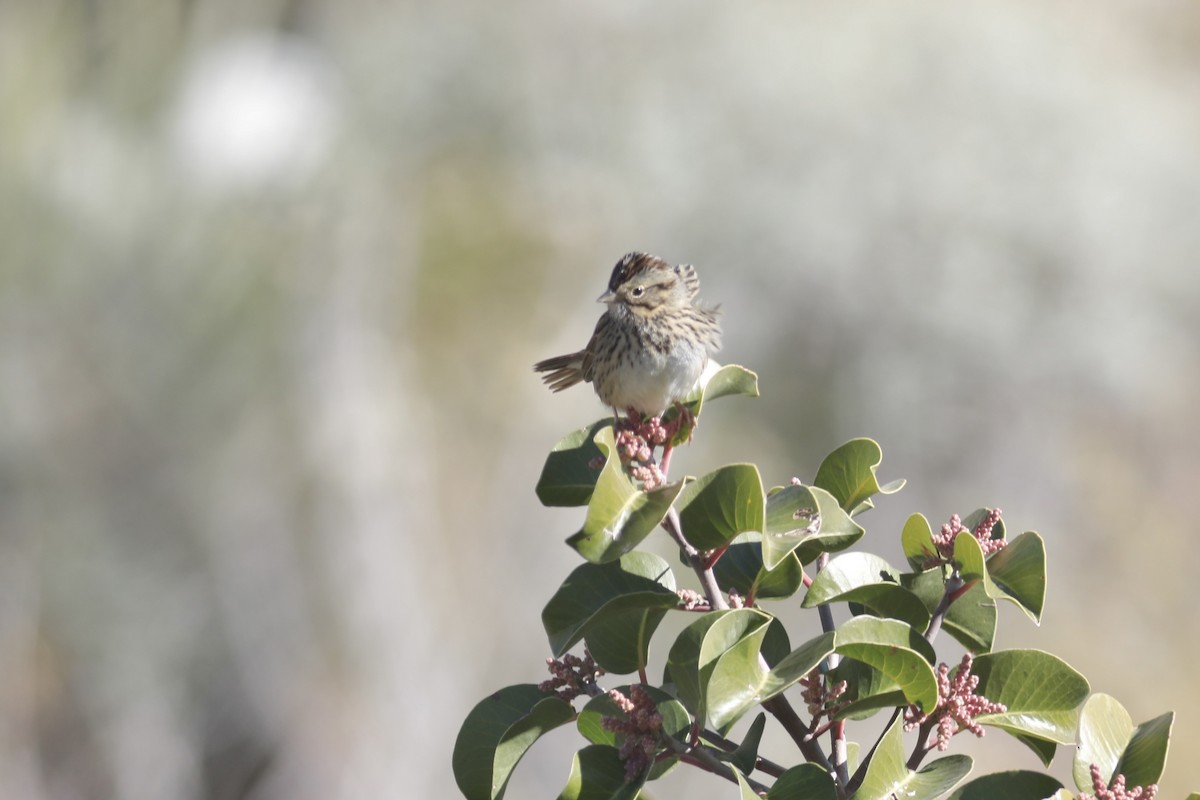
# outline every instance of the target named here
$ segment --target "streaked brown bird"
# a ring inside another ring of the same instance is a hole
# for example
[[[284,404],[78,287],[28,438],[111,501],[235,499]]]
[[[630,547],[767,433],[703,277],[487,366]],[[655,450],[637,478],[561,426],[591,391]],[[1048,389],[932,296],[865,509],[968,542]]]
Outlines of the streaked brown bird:
[[[591,383],[600,399],[608,406],[647,416],[658,416],[672,404],[686,398],[700,377],[710,355],[720,348],[719,310],[698,304],[699,280],[693,265],[673,266],[659,257],[640,252],[630,252],[616,263],[606,290],[597,300],[607,306],[584,350],[539,361],[534,367],[553,391],[561,391],[582,381]]]

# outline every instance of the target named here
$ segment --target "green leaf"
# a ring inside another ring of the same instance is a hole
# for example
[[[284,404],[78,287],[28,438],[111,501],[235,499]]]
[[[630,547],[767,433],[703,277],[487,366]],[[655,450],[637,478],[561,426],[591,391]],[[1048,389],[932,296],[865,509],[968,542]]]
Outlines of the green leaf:
[[[943,629],[970,650],[977,653],[990,651],[994,642],[997,623],[997,612],[994,600],[988,597],[981,583],[977,583],[951,605],[943,622]],[[941,568],[933,568],[920,573],[901,575],[901,584],[918,596],[930,614],[937,608],[944,593],[945,579]]]
[[[457,737],[452,758],[453,771],[459,788],[467,800],[497,800],[502,797],[512,772],[524,754],[540,736],[570,720],[574,715],[573,706],[558,697],[539,691],[536,685],[522,684],[507,687],[480,701],[466,717]]]
[[[911,568],[918,571],[925,569],[925,565],[929,559],[937,558],[938,554],[933,538],[932,529],[927,519],[922,514],[914,513],[907,520],[902,530],[901,541],[904,554]]]
[[[954,561],[964,582],[971,583],[986,579],[987,573],[983,551],[977,539],[968,531],[964,531],[954,539]],[[988,591],[988,596],[997,597],[997,593],[993,591]],[[985,582],[985,591],[990,587]]]
[[[884,734],[869,764],[862,784],[854,796],[854,800],[890,800],[895,797],[901,797],[907,800],[933,800],[948,791],[970,771],[973,761],[966,755],[949,756],[932,762],[917,772],[909,770],[905,762],[902,719],[896,718]]]
[[[718,367],[715,371],[711,371],[711,367],[716,365],[713,361],[706,372],[712,372],[705,380],[702,376],[702,384],[694,389],[683,402],[691,408],[694,415],[698,417],[704,402],[728,396],[742,396],[759,397],[757,374],[739,365],[731,364]]]
[[[624,765],[616,748],[604,745],[589,745],[575,754],[568,782],[558,800],[635,800],[645,782],[645,777],[640,778],[629,784],[625,783]]]
[[[919,631],[924,631],[928,624],[930,617],[922,602],[916,595],[900,586],[897,571],[881,558],[868,553],[846,553],[832,559],[815,577],[801,605],[806,609],[834,602],[852,602],[866,607],[876,616],[892,618],[904,622]]]
[[[706,699],[708,684],[721,658],[741,641],[754,636],[759,642],[765,634],[769,619],[768,615],[749,609],[708,612],[680,632],[670,650],[667,663],[667,672],[678,696],[688,710],[702,722],[706,721],[707,706]]]
[[[934,650],[923,637],[909,626],[897,621],[863,616],[849,620],[836,630],[836,651],[843,655],[873,667],[895,683],[903,692],[908,703],[919,704],[924,710],[936,707],[938,696],[936,676],[930,664],[935,658]]]
[[[897,491],[905,484],[902,479],[881,487],[876,478],[876,470],[882,459],[882,453],[878,444],[871,439],[861,438],[848,441],[828,455],[819,467],[813,484],[830,492],[838,501],[841,507],[852,516],[874,506],[870,497],[878,493],[889,494]]]
[[[624,742],[626,735],[606,729],[603,724],[603,717],[628,718],[607,693],[590,699],[579,715],[577,727],[581,735],[591,743],[611,746],[619,748]],[[692,725],[691,717],[680,702],[663,690],[652,686],[640,685],[642,690],[648,694],[655,703],[658,712],[662,718],[662,729],[667,735],[685,739]],[[673,756],[655,762],[647,780],[655,780],[666,774],[678,761],[677,757]],[[616,690],[629,697],[632,685],[616,686]]]
[[[740,769],[734,767],[733,771],[739,787],[739,796],[740,800],[760,800],[759,796],[749,784]]]
[[[773,489],[768,498],[764,542],[765,564],[772,570],[790,553],[794,552],[801,563],[809,563],[825,552],[835,552],[848,548],[862,537],[864,532],[839,505],[837,499],[823,488],[793,485]]]
[[[761,738],[765,727],[766,715],[760,712],[751,724],[741,743],[733,752],[728,754],[725,759],[743,773],[748,774],[753,771],[756,765]]]
[[[951,755],[934,760],[926,765],[908,779],[904,796],[913,800],[930,800],[941,797],[950,790],[971,771],[973,760],[967,755]]]
[[[764,569],[762,557],[762,534],[750,532],[738,536],[714,566],[713,571],[719,585],[728,589],[734,589],[746,597],[752,589],[759,600],[787,598],[795,594],[803,584],[803,570],[800,563],[793,554],[771,571]]]
[[[707,613],[679,634],[669,653],[667,671],[679,698],[698,719],[709,721],[720,731],[728,730],[746,710],[783,691],[810,671],[833,651],[833,634],[825,634],[807,642],[767,671],[759,659],[759,654],[772,617],[752,608]]]
[[[1159,782],[1164,770],[1169,741],[1174,719],[1174,712],[1168,712],[1138,726],[1125,750],[1117,769],[1118,773],[1125,775],[1128,786],[1145,785]]]
[[[765,500],[761,478],[756,467],[751,464],[736,464],[723,467],[696,480],[685,489],[680,500],[680,515],[681,527],[688,542],[699,550],[710,550],[722,547],[744,532],[762,532],[765,518]]]
[[[1099,692],[1087,700],[1080,714],[1077,749],[1073,765],[1073,778],[1080,791],[1092,791],[1090,764],[1098,764],[1108,786],[1119,773],[1125,775],[1127,787],[1144,786],[1158,782],[1164,767],[1174,713],[1167,713],[1135,728],[1128,712],[1115,698]]]
[[[1034,752],[1044,766],[1050,766],[1056,753],[1057,748],[1057,744],[1051,741],[1037,738],[1024,734],[1016,733],[1009,733],[1016,739]]]
[[[684,481],[668,484],[649,492],[640,491],[626,473],[616,453],[612,427],[603,427],[594,438],[595,445],[605,454],[606,461],[590,499],[584,527],[566,541],[584,557],[595,564],[609,562],[631,551],[658,526],[683,488]]]
[[[570,433],[558,442],[548,456],[536,487],[536,495],[545,506],[582,506],[588,503],[600,474],[605,455],[594,443],[594,439],[601,429],[611,427],[614,420],[607,418]]]
[[[836,800],[838,795],[833,779],[823,769],[812,763],[803,763],[785,771],[775,782],[767,793],[767,800]]]
[[[1074,741],[1079,715],[1078,708],[1090,690],[1086,679],[1062,660],[1051,654],[1037,650],[1009,650],[980,655],[974,661],[971,672],[980,678],[976,691],[990,700],[1007,705],[1007,712],[981,715],[975,719],[979,724],[994,726],[1013,734],[1060,744],[1069,744]]]
[[[1043,610],[1046,588],[1047,573],[1045,545],[1040,535],[1032,531],[1027,531],[1008,543],[1005,547],[989,556],[987,560],[988,576],[992,584],[1002,593],[997,596],[1014,602],[1033,622],[1038,623]]]
[[[638,657],[644,660],[650,636],[661,617],[661,611],[676,607],[678,603],[673,576],[665,560],[653,554],[639,552],[628,554],[616,562],[602,565],[584,564],[574,569],[542,611],[542,620],[554,656],[558,658],[587,634],[613,622],[628,626],[631,614],[644,614],[645,618],[641,625],[644,632],[638,636]],[[622,666],[626,653],[614,653],[612,660],[615,666]],[[592,654],[603,667],[608,660],[609,652]],[[611,637],[597,637],[607,642]]]
[[[949,796],[948,800],[995,800],[1000,797],[1006,800],[1044,800],[1051,797],[1062,788],[1062,784],[1051,776],[1030,771],[1016,770],[985,775],[975,779],[962,786]]]

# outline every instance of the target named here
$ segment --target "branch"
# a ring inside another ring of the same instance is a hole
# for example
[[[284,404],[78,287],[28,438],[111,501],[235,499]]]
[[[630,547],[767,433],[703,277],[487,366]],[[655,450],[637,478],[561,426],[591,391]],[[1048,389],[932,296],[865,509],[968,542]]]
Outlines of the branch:
[[[839,722],[832,725],[830,729],[831,750],[837,785],[844,788],[848,785],[850,778],[848,767],[848,754],[844,722]],[[832,610],[829,604],[819,604],[818,610],[823,632],[834,632],[836,627],[833,618]],[[835,670],[840,664],[841,656],[836,653],[831,653],[826,660],[829,671]],[[817,572],[821,571],[827,564],[829,560],[829,553],[822,553],[817,562]]]
[[[738,782],[732,768],[718,759],[707,747],[693,747],[670,736],[662,736],[666,743],[682,760],[720,776],[734,783]],[[757,794],[764,795],[768,791],[768,787],[746,776],[742,776]]]
[[[832,775],[834,771],[832,765],[816,741],[811,738],[808,726],[802,721],[784,695],[780,694],[763,702],[762,707],[776,718],[796,744],[807,761],[813,762]]]
[[[956,570],[947,581],[945,587],[943,595],[932,615],[930,621],[924,634],[924,638],[931,644],[940,631],[945,617],[950,607],[955,600],[962,595],[967,587],[960,575]]]
[[[930,751],[932,747],[928,745],[929,736],[937,723],[933,718],[927,720],[919,726],[918,738],[915,747],[906,764],[909,770],[915,770],[919,767],[921,762]]]
[[[699,579],[702,590],[712,610],[727,610],[729,606],[724,597],[705,556],[688,542],[683,536],[678,511],[672,506],[661,524],[678,546]]]
[[[739,744],[721,736],[714,731],[706,729],[700,733],[705,740],[731,753],[739,748]],[[755,768],[778,779],[787,769],[782,766],[758,755],[756,759]]]

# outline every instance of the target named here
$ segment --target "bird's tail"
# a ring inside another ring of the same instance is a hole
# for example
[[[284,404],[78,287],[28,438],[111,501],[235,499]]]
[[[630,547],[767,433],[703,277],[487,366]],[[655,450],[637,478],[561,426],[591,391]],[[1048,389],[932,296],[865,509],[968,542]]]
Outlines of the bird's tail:
[[[539,373],[545,373],[542,377],[543,381],[555,392],[561,391],[581,382],[583,378],[581,370],[585,351],[580,351],[575,353],[549,358],[534,364],[534,370]]]

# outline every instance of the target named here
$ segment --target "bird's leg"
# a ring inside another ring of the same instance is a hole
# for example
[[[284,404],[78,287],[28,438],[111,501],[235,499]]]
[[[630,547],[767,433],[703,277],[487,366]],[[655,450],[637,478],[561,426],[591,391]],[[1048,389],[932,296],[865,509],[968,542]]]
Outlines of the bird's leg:
[[[663,444],[663,451],[660,463],[660,469],[665,479],[668,474],[670,459],[673,449],[670,438]]]
[[[674,405],[676,415],[667,426],[669,436],[668,443],[673,442],[680,432],[686,429],[688,433],[684,443],[691,441],[697,421],[696,417],[689,406],[680,401],[676,401]]]

